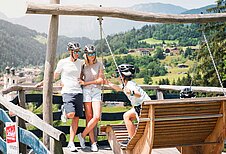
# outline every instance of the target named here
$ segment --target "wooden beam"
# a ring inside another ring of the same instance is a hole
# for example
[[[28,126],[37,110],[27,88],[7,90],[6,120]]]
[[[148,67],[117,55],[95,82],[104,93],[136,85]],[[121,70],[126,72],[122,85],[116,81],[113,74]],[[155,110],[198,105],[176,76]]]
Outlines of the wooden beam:
[[[169,90],[180,91],[184,89],[185,88],[191,87],[189,86],[185,86],[167,85],[139,85],[142,89],[147,90]],[[43,87],[40,87],[38,88],[33,85],[12,85],[11,87],[4,89],[0,91],[1,94],[8,94],[9,92],[16,91],[24,90],[25,91],[42,91],[43,89]],[[195,92],[220,93],[224,94],[222,93],[223,89],[220,87],[211,87],[195,86],[191,86],[192,91]],[[61,87],[59,86],[54,86],[53,89],[53,91],[60,91],[61,89]],[[104,85],[104,89],[107,90],[111,90],[113,89],[106,85]],[[226,91],[226,88],[224,88],[224,91]]]
[[[148,22],[169,23],[199,23],[220,22],[225,22],[226,20],[226,13],[204,14],[167,14],[151,13],[132,10],[120,8],[101,7],[97,7],[93,6],[92,7],[77,5],[72,5],[50,4],[39,4],[29,3],[27,8],[27,12],[25,13],[32,14],[42,14],[63,15],[73,15],[86,16],[107,17],[120,18],[137,21]]]
[[[8,101],[2,96],[0,94],[0,104],[1,104],[6,108],[11,111],[17,116],[23,119],[34,126],[46,133],[53,138],[59,141],[66,139],[64,133],[58,130],[52,126],[44,122],[36,115],[30,111],[24,109]]]
[[[220,96],[222,97],[211,97],[199,98],[195,98],[179,99],[173,99],[157,100],[145,101],[144,104],[145,105],[162,104],[163,105],[179,103],[194,103],[194,102],[198,103],[202,103],[217,102],[222,102],[226,100],[226,97],[224,96]]]

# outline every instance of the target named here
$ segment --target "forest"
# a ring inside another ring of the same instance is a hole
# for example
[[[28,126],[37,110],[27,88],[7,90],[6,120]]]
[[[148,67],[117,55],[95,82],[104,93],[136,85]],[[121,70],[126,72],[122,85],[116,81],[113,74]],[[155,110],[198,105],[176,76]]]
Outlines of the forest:
[[[164,58],[163,50],[159,49],[164,43],[170,40],[177,42],[171,45],[178,47],[200,46],[200,49],[193,52],[188,49],[185,50],[184,57],[196,61],[196,67],[190,68],[187,76],[180,79],[173,83],[180,85],[184,85],[188,84],[192,77],[194,81],[192,85],[209,86],[220,86],[220,84],[216,71],[213,66],[211,58],[208,51],[206,42],[203,39],[203,32],[205,33],[221,79],[224,86],[226,86],[226,43],[225,39],[226,33],[226,22],[219,23],[195,24],[154,24],[146,25],[139,29],[134,28],[129,31],[107,36],[107,38],[114,54],[118,55],[117,60],[118,63],[129,63],[137,65],[137,78],[150,78],[144,82],[147,83],[151,83],[151,77],[167,75],[167,69],[159,61]],[[42,34],[24,27],[0,20],[0,44],[1,48],[0,57],[1,62],[0,67],[1,72],[8,65],[14,65],[14,67],[20,67],[30,65],[43,65],[44,63],[46,47],[46,34]],[[106,68],[107,75],[110,76],[114,73],[113,61],[107,57],[111,54],[110,53],[106,44],[102,41],[96,39],[95,44],[99,56],[102,55],[101,51],[101,47],[103,47],[103,55],[105,58],[104,64]],[[58,60],[65,51],[67,42],[71,40],[78,41],[84,46],[86,44],[92,44],[94,41],[87,38],[70,38],[63,36],[59,36],[58,43],[57,52],[59,56]],[[154,48],[154,54],[146,57],[132,56],[120,56],[123,54],[128,54],[129,49],[137,49],[140,48]],[[216,13],[225,12],[225,0],[219,0],[216,6],[207,10],[210,13]],[[142,40],[149,39],[150,38],[163,41],[158,44],[150,44]],[[168,84],[168,80],[160,81],[160,84]]]

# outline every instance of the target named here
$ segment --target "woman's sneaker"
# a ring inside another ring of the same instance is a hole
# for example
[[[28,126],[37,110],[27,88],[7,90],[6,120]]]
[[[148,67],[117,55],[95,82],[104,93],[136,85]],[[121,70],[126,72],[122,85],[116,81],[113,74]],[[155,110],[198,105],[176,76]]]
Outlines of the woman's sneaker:
[[[61,108],[62,113],[61,116],[61,121],[65,123],[66,121],[67,123],[67,117],[66,112],[64,108],[64,105],[62,105]]]
[[[68,149],[72,152],[78,152],[78,151],[73,142],[69,142],[67,148],[70,148]]]
[[[85,143],[85,139],[83,138],[81,133],[80,132],[77,136],[79,140],[81,148],[84,149],[86,148]]]
[[[94,152],[98,152],[98,150],[97,143],[95,141],[91,146],[91,151]]]

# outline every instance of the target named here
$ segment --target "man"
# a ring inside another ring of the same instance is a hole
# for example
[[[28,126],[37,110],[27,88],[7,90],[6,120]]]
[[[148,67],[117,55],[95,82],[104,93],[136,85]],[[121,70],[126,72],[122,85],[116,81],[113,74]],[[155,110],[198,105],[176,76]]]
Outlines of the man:
[[[83,98],[81,86],[79,83],[79,81],[82,69],[83,61],[78,58],[81,52],[80,51],[80,47],[79,43],[73,43],[69,42],[67,46],[67,49],[70,55],[70,56],[64,59],[61,59],[58,63],[56,69],[54,73],[54,80],[58,79],[59,77],[61,78],[62,88],[61,92],[64,104],[63,103],[62,109],[62,113],[61,120],[65,123],[68,118],[73,120],[72,121],[70,129],[70,137],[68,145],[68,148],[72,151],[77,151],[77,150],[74,144],[74,140],[78,127],[79,117],[83,117]],[[40,86],[44,83],[42,82],[38,84],[35,86]]]

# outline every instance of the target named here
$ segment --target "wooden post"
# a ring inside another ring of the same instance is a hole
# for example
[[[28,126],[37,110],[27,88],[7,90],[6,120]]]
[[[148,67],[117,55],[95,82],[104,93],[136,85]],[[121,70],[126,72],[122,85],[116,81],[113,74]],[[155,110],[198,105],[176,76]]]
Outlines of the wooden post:
[[[164,99],[163,92],[160,90],[156,90],[157,99],[159,100],[163,100]]]
[[[4,124],[1,120],[0,122],[0,137],[3,138],[4,128]],[[0,103],[0,108],[2,108],[2,105]],[[0,154],[2,154],[4,153],[0,151]]]
[[[56,51],[58,34],[58,26],[59,16],[57,15],[53,15],[52,14],[49,28],[48,41],[46,54],[45,69],[44,75],[43,94],[43,119],[46,123],[51,124],[52,124],[53,119],[52,114],[52,99],[53,83],[52,85],[53,79],[53,72],[55,59],[56,55]],[[52,148],[49,148],[53,145],[49,146],[50,141],[50,137],[47,134],[43,133],[43,142],[46,147],[52,152],[50,153],[54,153],[54,151],[51,151]],[[60,0],[51,0],[50,3],[53,4],[59,4]],[[52,143],[54,143],[55,142],[50,142]]]
[[[19,91],[19,97],[18,95],[19,101],[19,106],[25,109],[25,103],[26,101],[25,96],[25,92],[26,91],[23,90]],[[22,119],[18,117],[16,117],[16,121],[19,127],[20,127],[26,130],[26,128],[25,121]],[[20,149],[20,153],[25,154],[26,154],[27,148],[25,144],[21,143],[19,145]]]

